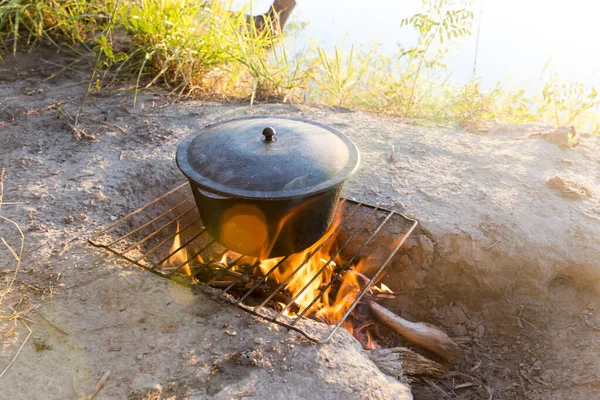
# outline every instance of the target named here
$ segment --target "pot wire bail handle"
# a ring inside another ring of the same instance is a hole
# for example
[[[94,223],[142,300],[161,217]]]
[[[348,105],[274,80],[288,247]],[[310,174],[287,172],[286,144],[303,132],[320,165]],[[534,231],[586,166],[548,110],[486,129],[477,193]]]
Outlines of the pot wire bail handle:
[[[276,133],[275,129],[271,127],[267,127],[263,129],[262,133],[264,137],[264,142],[270,143],[275,141],[276,139],[274,136]]]

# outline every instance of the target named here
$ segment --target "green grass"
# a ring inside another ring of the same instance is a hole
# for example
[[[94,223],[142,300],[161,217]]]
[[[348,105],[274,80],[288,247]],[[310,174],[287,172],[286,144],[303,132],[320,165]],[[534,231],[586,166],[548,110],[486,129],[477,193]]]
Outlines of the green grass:
[[[179,96],[249,101],[308,102],[337,105],[385,114],[439,121],[459,121],[466,127],[475,127],[483,121],[494,120],[517,123],[539,120],[554,125],[574,125],[578,130],[600,133],[600,123],[597,118],[599,103],[597,91],[580,82],[565,82],[549,67],[543,71],[540,94],[529,93],[505,81],[486,91],[476,79],[462,86],[451,85],[444,61],[461,37],[469,36],[473,18],[467,2],[424,0],[422,12],[401,21],[401,25],[418,33],[418,41],[412,46],[400,43],[398,54],[389,57],[378,52],[377,46],[363,47],[351,46],[346,53],[336,46],[331,52],[310,42],[298,52],[291,52],[290,31],[283,37],[274,37],[268,33],[258,31],[246,21],[246,14],[253,14],[250,5],[237,14],[228,11],[230,4],[222,1],[174,0],[0,0],[0,41],[8,52],[31,48],[41,43],[87,49],[97,54],[97,66],[90,79],[90,90],[102,88],[102,82],[110,77],[129,79],[136,83],[136,91],[160,84]],[[130,37],[129,49],[117,51],[113,40],[116,34]]]
[[[62,44],[78,44],[83,42],[97,30],[101,29],[107,18],[107,10],[110,5],[110,1],[92,0],[0,0],[0,30],[2,43],[10,42],[12,51],[17,52],[19,40],[27,46],[32,46],[43,40],[58,46],[58,41]]]

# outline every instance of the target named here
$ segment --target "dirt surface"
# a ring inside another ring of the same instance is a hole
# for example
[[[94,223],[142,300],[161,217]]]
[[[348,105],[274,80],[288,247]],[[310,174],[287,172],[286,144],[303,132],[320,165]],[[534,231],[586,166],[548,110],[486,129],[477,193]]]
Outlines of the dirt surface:
[[[330,345],[318,346],[284,330],[139,269],[85,243],[88,236],[183,181],[173,159],[178,142],[206,124],[233,117],[262,114],[296,116],[328,124],[351,136],[362,152],[361,171],[345,185],[345,196],[399,210],[420,220],[420,229],[393,263],[384,280],[399,296],[383,303],[401,315],[440,326],[459,341],[467,355],[443,381],[413,381],[414,398],[585,399],[600,397],[600,302],[596,300],[600,286],[600,137],[583,136],[573,149],[544,139],[552,127],[492,125],[480,134],[336,108],[270,104],[254,106],[189,101],[173,103],[165,91],[143,92],[133,107],[133,93],[120,83],[90,95],[80,122],[84,130],[74,132],[71,126],[87,84],[87,69],[68,69],[52,79],[45,80],[71,61],[42,48],[31,55],[7,56],[0,64],[0,168],[6,168],[3,201],[28,203],[3,205],[0,214],[19,223],[25,234],[25,250],[20,270],[10,292],[1,302],[2,315],[19,315],[28,319],[0,320],[1,347],[0,370],[12,361],[31,328],[32,334],[3,378],[3,392],[10,398],[76,398],[75,390],[89,394],[106,371],[112,372],[96,398],[410,398],[407,386],[379,371],[354,339],[343,331]],[[0,252],[0,274],[5,288],[14,273],[14,259],[4,247]],[[6,221],[0,221],[0,235],[17,250],[20,236]],[[385,346],[403,342],[382,328],[378,340]]]

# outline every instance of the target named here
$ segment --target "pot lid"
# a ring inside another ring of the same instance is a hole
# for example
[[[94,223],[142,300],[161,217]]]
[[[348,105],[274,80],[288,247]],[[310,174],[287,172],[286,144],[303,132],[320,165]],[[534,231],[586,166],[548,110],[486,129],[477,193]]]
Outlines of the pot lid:
[[[201,132],[186,139],[178,148],[176,158],[178,166],[187,177],[202,187],[226,196],[266,199],[282,199],[317,194],[331,189],[339,185],[358,169],[360,157],[357,148],[349,138],[332,128],[315,122],[292,118],[255,116],[230,120],[205,127]]]

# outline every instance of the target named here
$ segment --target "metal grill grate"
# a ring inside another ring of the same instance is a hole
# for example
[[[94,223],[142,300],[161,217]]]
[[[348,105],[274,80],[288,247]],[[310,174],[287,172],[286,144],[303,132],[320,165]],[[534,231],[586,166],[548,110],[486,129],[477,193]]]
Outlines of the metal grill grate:
[[[299,332],[309,339],[321,343],[327,343],[367,292],[382,276],[383,271],[417,225],[416,221],[396,212],[346,199],[341,200],[339,206],[341,217],[316,248],[312,249],[297,265],[289,265],[290,256],[282,257],[267,271],[261,270],[259,260],[230,251],[219,244],[206,232],[193,200],[187,181],[90,237],[89,242],[95,246],[104,248],[145,269],[164,277],[177,280],[185,279],[196,287],[206,290],[222,299],[255,315]],[[352,270],[361,260],[366,267],[356,274],[361,276],[361,286],[350,306],[339,320],[323,329],[312,329],[307,314],[313,305],[323,297],[335,291],[343,274]],[[301,272],[325,244],[332,240],[329,259],[318,259],[322,266],[312,276],[301,290],[293,297],[287,293],[286,286],[295,275]],[[331,279],[319,287],[319,293],[307,307],[299,308],[296,301],[327,268],[333,271]],[[293,269],[289,276],[280,282],[274,282],[273,277],[275,271],[284,267]],[[182,253],[182,248],[186,254],[185,259],[174,262],[174,257]]]

